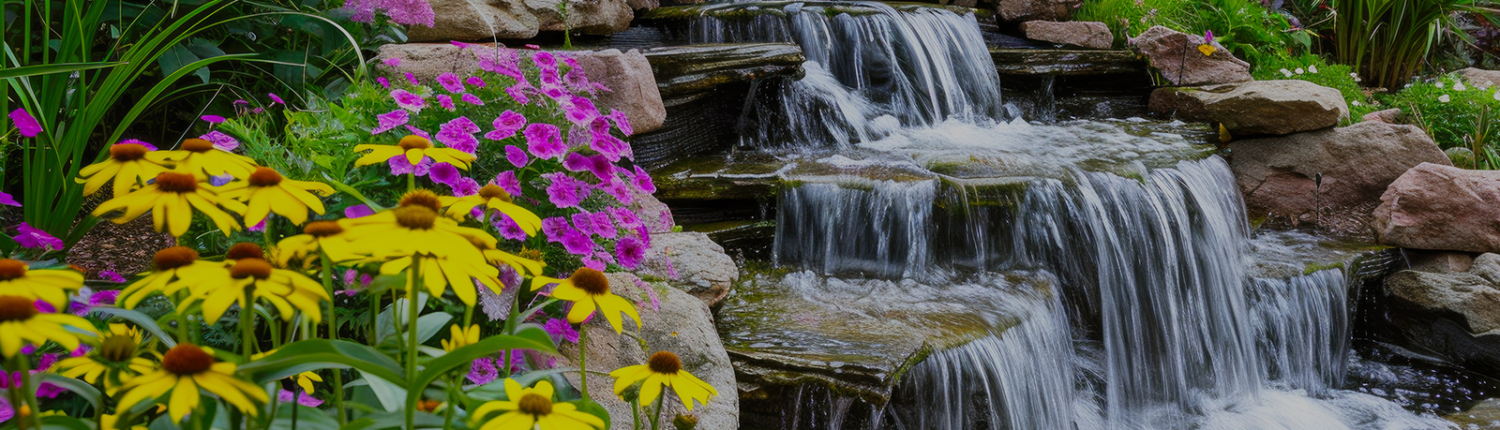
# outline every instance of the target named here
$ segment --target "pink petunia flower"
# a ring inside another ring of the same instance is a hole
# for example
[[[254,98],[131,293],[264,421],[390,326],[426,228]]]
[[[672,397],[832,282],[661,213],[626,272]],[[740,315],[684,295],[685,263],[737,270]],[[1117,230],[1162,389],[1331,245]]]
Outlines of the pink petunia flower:
[[[231,151],[231,152],[239,146],[239,142],[235,138],[217,130],[214,130],[199,137],[212,143],[215,148],[225,151]]]
[[[527,141],[529,151],[538,158],[547,159],[554,159],[566,151],[567,147],[563,144],[559,129],[554,125],[539,123],[532,123],[526,127],[523,133]]]
[[[513,171],[506,171],[497,175],[493,183],[500,187],[513,196],[522,194],[521,184]]]
[[[276,104],[280,104],[285,105],[285,101],[280,97],[277,95],[273,93],[268,93],[267,96]]]
[[[17,109],[9,113],[9,117],[19,130],[22,136],[30,138],[36,136],[42,132],[43,128],[37,120],[24,109]]]
[[[466,83],[471,86],[482,88],[487,86],[487,82],[478,76],[471,76],[466,79]]]
[[[18,233],[13,239],[23,247],[34,249],[42,249],[45,251],[54,251],[64,249],[64,242],[40,229],[30,226],[29,223],[24,222],[17,226]]]
[[[456,75],[450,72],[445,72],[437,77],[438,83],[447,91],[451,93],[462,93],[466,91],[464,84]]]
[[[529,163],[529,158],[525,151],[514,145],[508,145],[505,147],[506,159],[517,168],[525,167]]]
[[[436,137],[438,141],[449,147],[472,154],[478,149],[479,141],[474,136],[480,129],[477,125],[467,118],[461,116],[441,125]]]
[[[449,111],[453,111],[457,108],[451,96],[443,94],[444,95],[437,95],[436,98],[438,102],[439,106]]]
[[[485,105],[485,103],[482,99],[475,95],[471,93],[466,93],[461,96],[461,100],[472,105],[481,106]]]
[[[225,122],[226,120],[224,117],[216,115],[204,115],[199,118],[206,122],[213,124],[219,124]]]
[[[407,124],[410,118],[409,112],[405,110],[396,110],[388,113],[377,115],[378,124],[376,128],[371,131],[371,134],[380,134],[400,126]]]
[[[395,89],[390,94],[398,106],[414,113],[419,113],[426,106],[426,102],[424,98],[403,89]]]
[[[616,256],[621,266],[623,266],[628,269],[634,269],[640,266],[645,259],[646,249],[645,245],[638,239],[628,236],[618,240],[615,246]]]
[[[0,205],[6,205],[18,207],[22,206],[20,202],[16,201],[13,196],[7,193],[0,192]]]

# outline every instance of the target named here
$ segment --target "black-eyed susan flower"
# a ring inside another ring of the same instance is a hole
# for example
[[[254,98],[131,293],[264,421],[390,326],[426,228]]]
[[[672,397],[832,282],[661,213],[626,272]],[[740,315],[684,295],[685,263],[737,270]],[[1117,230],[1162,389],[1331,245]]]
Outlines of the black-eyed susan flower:
[[[455,220],[438,216],[436,195],[410,192],[399,207],[376,214],[347,221],[347,228],[344,235],[349,241],[349,247],[366,255],[365,260],[371,262],[383,262],[381,273],[396,274],[408,269],[414,256],[421,259],[422,280],[432,294],[438,297],[449,284],[455,285],[454,291],[466,304],[473,305],[477,295],[469,279],[475,279],[495,290],[499,290],[498,270],[489,265],[483,253],[472,244],[477,242],[492,248],[498,240],[482,230],[459,226]]]
[[[320,215],[325,214],[325,209],[319,196],[331,195],[334,191],[329,185],[317,182],[292,180],[285,178],[276,170],[264,167],[257,167],[249,176],[246,181],[227,184],[221,192],[221,196],[234,199],[246,203],[246,211],[242,213],[246,225],[254,225],[260,223],[272,212],[285,217],[295,225],[301,225],[306,222],[308,210]]]
[[[473,286],[473,280],[498,293],[503,290],[502,283],[498,278],[499,272],[494,266],[490,266],[483,260],[476,264],[472,259],[450,256],[450,253],[423,253],[420,260],[422,284],[433,297],[439,297],[451,285],[456,296],[466,305],[471,306],[475,304],[477,299],[477,291]],[[409,254],[397,254],[393,257],[388,256],[380,268],[380,273],[387,275],[398,275],[409,269],[413,260]],[[407,208],[399,208],[396,210],[407,210]],[[435,216],[436,212],[428,212]]]
[[[440,197],[441,205],[448,207],[446,214],[456,218],[461,218],[470,214],[474,208],[482,206],[485,211],[495,210],[507,215],[529,235],[535,235],[541,226],[541,219],[532,212],[513,203],[511,195],[498,185],[490,184],[480,188],[478,194],[461,197]]]
[[[83,285],[84,278],[82,274],[69,268],[31,270],[26,262],[12,259],[0,259],[0,294],[12,295],[34,300],[42,300],[60,308],[67,303],[69,292],[79,290]]]
[[[682,369],[682,364],[678,356],[668,351],[658,351],[650,357],[647,364],[624,367],[611,372],[610,376],[616,379],[614,390],[617,395],[637,382],[641,382],[639,405],[648,405],[654,402],[667,386],[676,392],[685,407],[689,410],[693,409],[695,400],[699,403],[705,404],[718,394],[714,387]]]
[[[250,258],[265,259],[265,253],[263,249],[260,245],[249,242],[240,242],[231,246],[226,252],[224,259],[224,263],[226,267],[231,267],[239,260]]]
[[[118,401],[117,410],[127,410],[148,399],[167,402],[169,414],[174,421],[181,422],[186,415],[197,407],[201,399],[200,389],[217,396],[242,412],[255,417],[260,412],[255,404],[268,402],[268,397],[262,388],[235,376],[237,366],[231,363],[217,361],[213,356],[213,351],[204,347],[183,343],[165,352],[159,370],[128,380],[122,388],[125,392]]]
[[[169,155],[176,160],[175,171],[190,174],[200,180],[206,180],[211,177],[227,174],[236,179],[243,179],[252,173],[257,165],[253,159],[216,148],[212,142],[202,139],[192,138],[183,140],[180,150]]]
[[[199,260],[197,251],[187,247],[175,246],[158,251],[153,258],[154,271],[123,288],[116,300],[124,309],[133,309],[140,301],[154,293],[171,295],[191,285],[201,285],[211,280],[221,280],[228,277],[228,270],[222,263]]]
[[[489,263],[495,265],[504,264],[510,266],[518,273],[528,273],[532,275],[540,275],[545,264],[541,261],[527,258],[496,249],[492,244],[488,244],[479,240],[473,240],[472,242],[483,254]]]
[[[148,211],[153,211],[153,224],[157,231],[169,232],[174,236],[183,236],[190,227],[195,210],[208,216],[215,225],[227,236],[240,228],[239,223],[224,209],[243,214],[245,206],[233,200],[222,198],[210,187],[202,186],[192,174],[165,172],[157,175],[153,183],[134,192],[106,201],[93,211],[93,215],[111,219],[114,223],[121,224],[134,220]],[[123,209],[123,213],[116,212]]]
[[[402,157],[413,166],[418,165],[425,158],[431,158],[434,162],[451,164],[456,167],[467,170],[471,162],[477,158],[473,155],[453,148],[435,148],[429,139],[419,136],[409,135],[402,138],[397,145],[386,145],[364,144],[355,146],[355,152],[371,151],[355,162],[356,166],[384,163],[393,158]]]
[[[302,389],[305,395],[312,395],[314,390],[313,382],[323,382],[320,376],[311,371],[306,371],[298,374],[295,379],[296,384]]]
[[[291,320],[297,310],[316,322],[321,320],[320,302],[331,299],[326,290],[316,281],[294,271],[273,268],[266,260],[251,257],[237,260],[230,269],[227,277],[217,280],[211,280],[193,288],[193,295],[182,305],[185,307],[195,303],[201,303],[203,316],[208,321],[217,321],[232,304],[237,304],[243,309],[249,309],[250,304],[246,302],[247,296],[253,300],[266,302],[275,307],[284,320]]]
[[[84,196],[92,195],[106,184],[113,181],[113,196],[121,196],[127,194],[136,188],[145,185],[147,181],[168,170],[171,162],[169,153],[153,151],[143,145],[137,144],[117,144],[110,147],[110,158],[82,168],[79,172],[79,177],[74,179],[77,183],[84,184]]]
[[[0,295],[0,355],[7,359],[14,356],[26,345],[40,346],[49,341],[56,342],[67,350],[77,349],[80,343],[80,334],[90,338],[97,336],[97,332],[89,322],[81,317],[66,313],[44,313],[37,309],[34,299],[15,295]]]
[[[275,251],[277,264],[285,268],[293,260],[302,260],[306,262],[317,256],[320,251],[327,254],[333,261],[341,261],[353,259],[357,257],[349,247],[348,242],[343,236],[344,228],[340,221],[313,221],[304,226],[302,234],[288,237],[278,242]]]
[[[440,341],[445,352],[450,352],[462,347],[478,343],[480,339],[480,329],[477,324],[471,325],[467,328],[463,328],[459,325],[455,324],[450,327],[450,338]]]
[[[110,325],[110,330],[103,335],[97,347],[82,356],[67,358],[56,363],[55,368],[60,375],[81,380],[93,384],[101,384],[112,396],[124,382],[132,377],[150,372],[155,369],[154,353],[141,346],[143,339],[139,330],[124,324],[115,323]]]
[[[537,290],[549,284],[558,284],[552,293],[553,297],[575,303],[567,316],[570,323],[581,323],[598,310],[617,333],[623,332],[622,313],[634,320],[638,327],[641,322],[638,313],[630,302],[611,292],[608,278],[600,271],[584,267],[575,270],[569,278],[562,279],[540,276],[533,278],[531,290]]]
[[[106,414],[101,416],[101,425],[100,430],[146,430],[148,427],[141,425],[134,425],[127,427],[119,427],[120,423],[120,413],[114,414]]]
[[[575,405],[568,403],[553,403],[553,386],[546,380],[539,381],[534,388],[523,387],[515,380],[507,378],[504,385],[508,400],[487,402],[476,408],[471,416],[471,428],[478,430],[591,430],[605,427],[604,421],[596,416],[579,411]]]

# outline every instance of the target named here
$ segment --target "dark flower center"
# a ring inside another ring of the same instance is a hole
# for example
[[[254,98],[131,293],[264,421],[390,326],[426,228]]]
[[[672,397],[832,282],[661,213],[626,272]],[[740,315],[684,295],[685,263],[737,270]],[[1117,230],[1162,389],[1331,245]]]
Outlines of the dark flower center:
[[[334,236],[343,232],[343,227],[334,221],[316,221],[310,223],[304,227],[304,233],[312,236],[321,238]]]
[[[654,373],[671,375],[676,374],[681,370],[682,365],[678,356],[668,351],[660,351],[653,354],[648,361],[648,368]]]
[[[568,279],[576,286],[592,296],[599,296],[609,294],[610,290],[609,282],[603,273],[597,270],[585,267],[577,269]]]
[[[104,339],[101,343],[99,349],[99,353],[101,357],[108,361],[118,363],[124,363],[133,358],[137,350],[137,346],[133,336],[125,335],[112,335]]]
[[[228,260],[239,260],[247,258],[253,258],[260,259],[264,258],[264,251],[260,246],[254,243],[243,242],[234,244],[228,251],[224,257]]]
[[[111,146],[110,152],[112,159],[119,161],[133,161],[143,158],[149,150],[145,146],[138,144],[119,144]]]
[[[550,399],[535,393],[527,393],[517,402],[518,410],[524,413],[536,416],[545,416],[552,413],[553,405]]]
[[[207,152],[215,149],[214,145],[207,140],[195,138],[191,138],[189,139],[185,139],[182,143],[182,149],[190,152],[201,153]]]
[[[414,230],[425,230],[432,229],[435,225],[437,217],[437,212],[425,206],[405,206],[394,209],[397,223],[403,227]]]
[[[283,178],[276,170],[265,167],[258,167],[251,174],[248,179],[250,185],[260,187],[274,186],[279,184]]]
[[[187,174],[171,172],[163,172],[156,177],[155,183],[161,191],[177,193],[189,193],[197,190],[197,180],[191,174]]]
[[[27,263],[12,259],[0,259],[0,281],[7,281],[24,277],[28,269]]]
[[[432,148],[431,142],[427,139],[420,136],[412,135],[408,135],[401,139],[398,145],[402,150],[419,149],[425,149]]]
[[[196,251],[190,248],[181,246],[175,246],[158,251],[153,258],[153,263],[158,271],[165,271],[189,265],[196,261],[199,255]]]
[[[0,297],[0,322],[15,322],[28,320],[39,313],[36,309],[33,300],[18,296],[5,295]]]
[[[214,358],[198,346],[184,343],[176,346],[164,354],[162,361],[162,368],[173,374],[182,376],[199,374],[210,369],[214,362]]]
[[[427,190],[417,189],[405,194],[400,201],[399,206],[424,206],[436,211],[440,210],[441,206],[439,197],[434,193]]]
[[[511,202],[512,200],[511,195],[498,185],[490,184],[483,186],[479,191],[479,195],[485,199],[498,199],[507,202]]]
[[[236,279],[243,279],[252,277],[261,280],[269,278],[273,270],[272,266],[265,260],[258,258],[246,258],[238,260],[230,271],[231,276]]]

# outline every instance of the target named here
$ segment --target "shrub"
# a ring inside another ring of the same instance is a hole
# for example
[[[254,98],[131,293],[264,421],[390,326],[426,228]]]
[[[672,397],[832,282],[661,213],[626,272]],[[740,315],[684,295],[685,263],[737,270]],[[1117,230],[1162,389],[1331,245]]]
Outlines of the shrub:
[[[1076,18],[1081,21],[1098,21],[1106,23],[1122,42],[1126,36],[1138,35],[1153,26],[1159,25],[1188,33],[1201,34],[1212,30],[1216,40],[1239,57],[1256,64],[1262,58],[1287,55],[1307,49],[1311,42],[1311,33],[1296,28],[1279,12],[1266,9],[1256,0],[1211,0],[1195,1],[1165,0],[1099,0],[1084,3]]]
[[[1489,118],[1500,106],[1496,88],[1476,88],[1464,82],[1452,74],[1413,84],[1396,93],[1376,96],[1384,106],[1402,108],[1409,121],[1425,129],[1443,149],[1457,148],[1480,149],[1474,153],[1482,166],[1492,166],[1485,155],[1485,149],[1491,145],[1488,138]]]
[[[1419,71],[1432,49],[1440,42],[1451,23],[1451,15],[1455,12],[1473,9],[1475,0],[1333,0],[1333,6],[1336,11],[1334,42],[1338,63],[1356,66],[1369,85],[1391,88],[1399,87]]]
[[[1252,74],[1256,80],[1270,80],[1289,79],[1302,80],[1338,90],[1343,96],[1351,112],[1350,118],[1357,120],[1365,114],[1377,110],[1378,106],[1359,84],[1359,79],[1349,66],[1338,64],[1329,64],[1320,56],[1309,54],[1294,58],[1267,58],[1255,67]]]

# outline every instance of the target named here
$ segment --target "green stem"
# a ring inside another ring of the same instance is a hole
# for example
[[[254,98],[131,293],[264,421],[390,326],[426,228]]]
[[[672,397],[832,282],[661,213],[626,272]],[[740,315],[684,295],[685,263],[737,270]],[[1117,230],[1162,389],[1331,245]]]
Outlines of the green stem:
[[[20,376],[21,380],[21,391],[18,395],[22,397],[22,400],[29,411],[27,415],[23,417],[18,415],[18,428],[24,429],[28,428],[33,429],[40,429],[39,417],[40,413],[38,406],[34,388],[29,370],[29,356],[25,355],[18,355],[13,357],[14,363],[13,367]],[[27,424],[23,427],[21,423]]]
[[[394,338],[398,351],[402,349],[405,341],[401,335],[402,331],[402,321],[398,318],[399,300],[400,293],[396,289],[392,288],[391,290],[392,302],[391,308],[392,312],[391,318],[393,327]]]
[[[631,402],[633,426],[632,427],[633,430],[641,430],[641,425],[639,413],[639,399],[637,396],[637,400]]]
[[[303,394],[299,386],[298,388],[293,390],[294,397],[291,406],[292,410],[291,425],[291,430],[296,430],[298,426],[300,397]]]
[[[579,346],[580,382],[580,390],[582,398],[589,399],[588,390],[587,377],[586,356],[588,345],[587,329],[586,324],[580,324],[579,331]]]
[[[661,393],[655,400],[656,405],[656,409],[652,423],[651,430],[658,430],[660,426],[660,420],[664,403],[665,403],[665,393]]]
[[[320,249],[320,260],[322,264],[322,281],[329,295],[328,312],[324,317],[328,319],[327,330],[327,338],[331,341],[338,340],[336,309],[335,301],[336,293],[333,286],[332,277],[333,265],[329,256]],[[346,412],[343,407],[343,397],[342,370],[334,369],[332,375],[333,379],[334,407],[337,412],[337,419],[341,427],[347,423]]]
[[[408,378],[414,378],[417,374],[417,332],[416,328],[418,308],[417,297],[421,280],[420,270],[421,266],[421,254],[412,255],[411,265],[408,270],[409,274],[409,280],[407,288],[408,304],[407,326],[408,336],[406,374]],[[415,430],[415,404],[407,404],[405,412],[406,430]],[[421,387],[408,387],[408,389],[421,389]],[[412,396],[413,399],[419,399],[421,396]]]
[[[368,335],[368,342],[370,346],[378,347],[380,343],[380,339],[378,339],[378,315],[380,312],[380,296],[376,294],[372,294],[367,291],[366,294],[369,298],[370,329]]]
[[[415,173],[407,173],[407,191],[409,192],[415,190]]]
[[[253,294],[249,288],[245,288],[244,300],[240,307],[240,327],[242,338],[242,350],[244,360],[249,361],[253,355],[255,343],[254,338],[254,325]]]
[[[456,398],[456,394],[454,388],[457,384],[456,380],[450,376],[448,379],[449,381],[447,400],[447,406],[445,409],[443,429],[453,429],[453,424],[452,426],[454,415]]]
[[[504,334],[509,335],[514,335],[515,328],[518,324],[519,306],[521,287],[517,285],[515,295],[512,300],[512,304],[511,311],[504,325]],[[503,378],[510,376],[511,350],[508,349],[503,352],[503,365],[501,366],[500,373]]]
[[[177,329],[179,341],[185,341],[191,338],[189,334],[188,327],[187,315],[182,312],[181,305],[187,300],[186,293],[181,291],[176,293],[175,302],[177,308],[175,309],[176,313]]]

